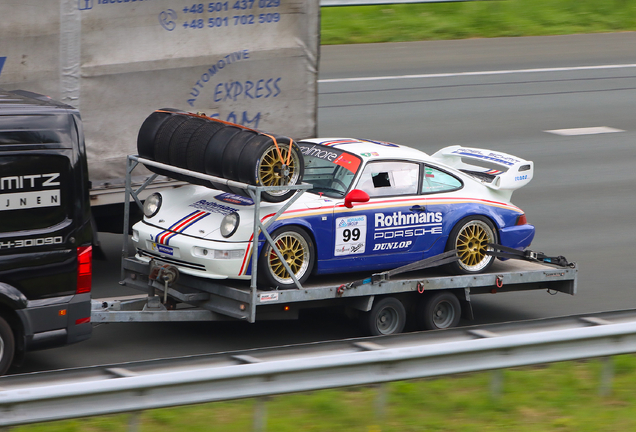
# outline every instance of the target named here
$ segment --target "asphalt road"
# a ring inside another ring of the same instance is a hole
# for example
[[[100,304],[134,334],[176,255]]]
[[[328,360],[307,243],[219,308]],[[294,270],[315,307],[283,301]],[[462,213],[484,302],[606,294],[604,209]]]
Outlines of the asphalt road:
[[[581,267],[577,296],[552,295],[542,292],[513,293],[472,297],[477,323],[499,322],[636,307],[636,286],[632,280],[636,234],[632,221],[636,212],[634,195],[636,152],[636,33],[617,34],[360,45],[322,47],[319,93],[319,135],[381,139],[412,146],[431,153],[445,146],[457,144],[505,151],[535,162],[535,178],[528,186],[514,193],[513,202],[526,211],[529,222],[538,227],[533,249],[566,256]],[[364,336],[354,324],[338,316],[314,314],[299,321],[248,323],[139,323],[98,325],[89,341],[59,349],[30,353],[24,366],[14,373],[62,368],[355,337]],[[101,238],[110,261],[95,263],[94,298],[109,297],[131,293],[118,285],[119,237],[107,234]],[[547,132],[551,130],[610,126],[622,132],[589,135],[563,136]]]

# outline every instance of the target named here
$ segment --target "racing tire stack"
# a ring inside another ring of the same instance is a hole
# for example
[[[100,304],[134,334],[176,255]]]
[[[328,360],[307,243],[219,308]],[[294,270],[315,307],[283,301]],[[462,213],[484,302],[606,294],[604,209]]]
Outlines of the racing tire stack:
[[[287,137],[270,135],[238,125],[169,108],[156,111],[146,118],[139,131],[137,144],[139,157],[189,170],[255,186],[283,186],[301,184],[304,172],[304,161],[298,145]],[[227,192],[249,197],[247,189],[234,186],[229,186],[224,183],[204,180],[188,175],[176,173],[146,165],[148,169],[157,174]],[[284,189],[262,192],[262,199],[269,202],[281,202],[292,196],[295,190]]]

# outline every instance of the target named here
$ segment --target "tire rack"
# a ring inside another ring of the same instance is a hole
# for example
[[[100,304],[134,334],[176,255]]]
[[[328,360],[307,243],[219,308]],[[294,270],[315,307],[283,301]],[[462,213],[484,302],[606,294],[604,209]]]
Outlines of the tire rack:
[[[259,231],[263,234],[266,240],[270,245],[291,277],[299,290],[303,288],[266,229],[303,194],[306,190],[311,189],[312,185],[304,183],[299,185],[279,186],[256,186],[243,183],[205,174],[161,163],[140,157],[136,155],[128,155],[125,184],[123,241],[122,250],[121,284],[125,285],[125,261],[129,257],[128,238],[128,232],[130,224],[130,203],[131,197],[138,206],[143,209],[139,194],[157,178],[158,174],[153,174],[136,190],[132,190],[132,173],[139,163],[173,172],[198,178],[204,180],[213,181],[228,186],[238,187],[247,190],[254,203],[254,211],[252,257],[252,271],[250,285],[250,293],[251,297],[249,314],[247,320],[251,323],[255,322],[257,298],[257,280]],[[261,194],[266,191],[291,190],[297,191],[266,223],[262,223],[260,216]],[[149,292],[149,297],[155,296]]]

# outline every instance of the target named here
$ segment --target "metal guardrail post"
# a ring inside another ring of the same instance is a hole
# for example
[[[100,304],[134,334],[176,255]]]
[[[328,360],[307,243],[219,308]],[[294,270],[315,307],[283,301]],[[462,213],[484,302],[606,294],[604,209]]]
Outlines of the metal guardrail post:
[[[382,426],[384,426],[386,418],[386,408],[388,396],[389,388],[389,383],[384,382],[377,385],[377,390],[375,402],[374,406],[376,426],[378,431],[382,430]]]
[[[267,397],[259,397],[255,399],[254,407],[254,411],[253,432],[265,432],[267,428],[267,408],[266,404],[268,399]]]
[[[490,395],[492,400],[496,400],[500,399],[503,390],[504,374],[504,370],[502,369],[491,370],[490,391]]]
[[[128,432],[138,432],[139,430],[139,426],[141,422],[140,419],[142,411],[135,411],[130,414],[128,421]]]
[[[608,396],[612,393],[612,386],[614,374],[614,357],[603,357],[600,359],[601,363],[601,371],[600,380],[599,395],[603,397]]]

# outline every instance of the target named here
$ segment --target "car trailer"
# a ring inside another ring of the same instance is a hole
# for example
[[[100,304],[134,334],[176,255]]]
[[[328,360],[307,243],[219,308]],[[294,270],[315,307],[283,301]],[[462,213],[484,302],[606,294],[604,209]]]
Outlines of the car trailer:
[[[357,316],[371,335],[400,333],[408,320],[422,330],[455,327],[461,317],[472,319],[471,295],[478,294],[533,290],[544,290],[575,295],[577,288],[577,266],[561,257],[554,259],[541,253],[512,251],[493,245],[491,254],[507,260],[495,262],[487,273],[466,275],[447,275],[435,268],[458,259],[455,250],[395,269],[374,274],[341,274],[312,277],[301,286],[266,230],[302,193],[313,187],[308,184],[281,186],[254,186],[179,168],[134,156],[129,156],[127,166],[124,232],[128,232],[131,198],[141,207],[138,195],[158,176],[154,173],[136,192],[131,189],[131,174],[139,163],[247,190],[255,204],[254,231],[252,253],[252,273],[250,281],[204,279],[179,272],[179,263],[169,258],[153,258],[149,263],[130,255],[127,234],[123,238],[121,279],[120,284],[139,290],[141,295],[118,299],[93,299],[91,319],[93,323],[239,320],[253,323],[259,320],[297,319],[301,309],[320,308],[343,308]],[[257,284],[257,270],[259,231],[263,235],[295,281],[296,288],[261,290]],[[295,193],[273,217],[263,224],[260,219],[261,192],[267,191],[295,189]]]

